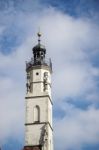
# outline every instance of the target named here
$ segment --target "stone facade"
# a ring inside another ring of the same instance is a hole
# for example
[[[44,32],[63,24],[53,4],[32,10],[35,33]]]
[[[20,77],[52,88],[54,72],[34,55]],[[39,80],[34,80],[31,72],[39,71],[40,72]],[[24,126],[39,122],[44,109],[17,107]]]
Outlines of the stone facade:
[[[52,106],[51,89],[51,72],[52,74],[51,68],[50,66],[43,62],[43,64],[38,64],[32,62],[27,65],[28,67],[26,68],[27,78],[27,83],[26,85],[27,91],[25,99],[26,106],[25,121],[25,143],[24,150],[53,150],[53,137],[52,118]],[[36,50],[35,48],[35,52],[36,54]],[[44,56],[45,58],[45,53]],[[43,56],[42,59],[43,61]],[[40,61],[38,62],[40,63]],[[38,49],[38,46],[37,47]],[[38,53],[38,50],[37,51]],[[36,62],[36,59],[35,60]]]

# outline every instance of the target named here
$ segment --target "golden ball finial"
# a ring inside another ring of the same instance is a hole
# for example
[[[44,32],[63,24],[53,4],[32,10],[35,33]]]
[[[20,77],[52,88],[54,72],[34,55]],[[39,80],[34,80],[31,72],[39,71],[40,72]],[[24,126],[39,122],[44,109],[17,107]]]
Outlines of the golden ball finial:
[[[39,32],[37,33],[38,37],[41,37],[42,34]]]
[[[39,30],[37,34],[38,36],[38,41],[39,45],[41,40],[40,39],[40,38],[42,34],[41,35],[40,29],[39,27]]]

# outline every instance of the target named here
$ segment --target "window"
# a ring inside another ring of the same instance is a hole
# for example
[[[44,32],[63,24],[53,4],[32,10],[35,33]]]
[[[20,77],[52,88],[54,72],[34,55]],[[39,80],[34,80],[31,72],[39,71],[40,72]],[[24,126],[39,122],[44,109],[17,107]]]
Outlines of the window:
[[[38,71],[37,73],[36,71],[36,75],[39,75]]]
[[[34,108],[34,120],[35,124],[36,122],[40,122],[40,109],[38,105],[37,104]]]

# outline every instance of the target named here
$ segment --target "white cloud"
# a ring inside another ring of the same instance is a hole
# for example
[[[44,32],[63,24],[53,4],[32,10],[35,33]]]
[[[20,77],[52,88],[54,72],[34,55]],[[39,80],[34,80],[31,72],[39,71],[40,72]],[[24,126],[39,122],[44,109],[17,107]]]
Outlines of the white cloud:
[[[65,104],[64,106],[64,110],[66,114],[64,118],[59,120],[55,120],[55,125],[54,127],[55,131],[54,131],[56,143],[55,145],[55,149],[60,150],[60,149],[64,150],[66,149],[70,149],[75,148],[73,149],[80,150],[84,145],[85,144],[94,144],[98,143],[99,135],[99,122],[98,118],[99,114],[99,110],[94,108],[95,107],[90,107],[86,110],[81,110],[69,105],[69,106]],[[67,107],[67,111],[66,109]]]
[[[0,77],[0,121],[1,119],[0,124],[0,142],[1,144],[5,143],[7,138],[10,136],[10,137],[14,134],[15,138],[16,136],[20,136],[20,129],[22,133],[23,129],[23,107],[24,103],[22,95],[24,95],[23,92],[24,91],[20,88],[20,84],[16,81],[12,79],[9,77]],[[20,92],[21,89],[21,94]]]
[[[55,93],[55,98],[59,98],[62,99],[62,97],[72,97],[80,95],[84,95],[85,93],[90,91],[90,92],[94,91],[95,87],[97,86],[95,81],[94,78],[96,76],[95,72],[98,72],[98,68],[95,68],[90,60],[91,54],[94,53],[94,49],[99,49],[99,44],[96,36],[99,35],[99,31],[95,29],[99,28],[92,22],[83,18],[84,19],[76,19],[69,16],[68,15],[57,12],[52,9],[51,12],[47,11],[46,10],[46,15],[41,18],[40,23],[42,31],[45,33],[45,37],[44,40],[47,46],[48,52],[51,57],[53,61],[54,71],[54,84],[53,82]],[[98,53],[99,51],[97,51],[97,55]]]

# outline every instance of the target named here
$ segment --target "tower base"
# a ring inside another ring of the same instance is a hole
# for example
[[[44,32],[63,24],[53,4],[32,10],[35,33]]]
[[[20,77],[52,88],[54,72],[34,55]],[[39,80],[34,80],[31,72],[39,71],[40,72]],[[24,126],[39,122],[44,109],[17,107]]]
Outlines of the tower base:
[[[40,145],[38,146],[24,146],[23,150],[42,150]]]

